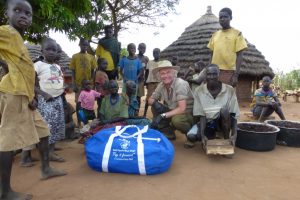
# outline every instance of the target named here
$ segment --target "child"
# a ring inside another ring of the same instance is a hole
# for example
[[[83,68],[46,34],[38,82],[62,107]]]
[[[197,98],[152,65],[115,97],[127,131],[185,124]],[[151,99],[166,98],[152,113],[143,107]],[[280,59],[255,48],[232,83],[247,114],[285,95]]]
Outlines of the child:
[[[83,80],[82,83],[83,88],[78,98],[78,103],[80,103],[80,109],[82,109],[84,113],[86,120],[84,123],[85,124],[89,123],[88,122],[88,120],[92,120],[95,119],[96,115],[95,117],[94,107],[95,99],[100,97],[101,95],[100,93],[96,91],[91,89],[91,82],[88,80]]]
[[[122,93],[125,94],[126,94],[126,82],[128,81],[132,81],[136,83],[138,83],[138,80],[141,75],[142,77],[142,72],[143,72],[142,68],[142,64],[138,57],[136,55],[136,48],[135,44],[131,43],[127,45],[127,50],[129,54],[128,57],[122,58],[121,62],[120,63],[120,71],[123,78],[123,84]]]
[[[252,110],[254,116],[257,117],[260,122],[262,122],[268,118],[274,111],[277,113],[281,120],[285,120],[285,117],[282,111],[281,107],[281,103],[280,103],[276,93],[274,92],[270,86],[270,85],[272,81],[270,77],[268,76],[264,76],[262,80],[262,88],[257,89],[255,92],[253,100],[251,106],[251,112]]]
[[[105,58],[98,58],[97,63],[97,69],[95,73],[94,80],[95,90],[99,92],[103,96],[105,96],[109,94],[108,88],[107,88],[109,80],[107,73],[105,71],[107,67],[108,63]],[[101,104],[102,98],[97,98],[97,116],[99,119],[99,115]]]
[[[200,85],[203,81],[205,78],[204,76],[203,79],[202,78],[200,84],[199,81],[201,75],[201,71],[205,68],[205,64],[201,61],[199,61],[194,64],[194,70],[193,68],[194,73],[191,77],[186,80],[191,84],[191,88],[193,92],[195,91],[196,87]]]
[[[148,100],[151,96],[160,81],[158,77],[154,76],[152,72],[154,68],[156,68],[160,59],[160,50],[159,48],[155,48],[154,50],[153,48],[153,54],[154,60],[152,60],[147,63],[145,75],[146,84],[147,92],[145,103],[144,115],[142,116],[146,117],[147,112],[148,108]]]
[[[13,151],[38,143],[39,150],[41,157],[41,169],[42,179],[47,179],[52,177],[65,175],[66,173],[62,171],[54,169],[49,166],[49,158],[48,141],[49,129],[39,113],[35,110],[36,106],[36,101],[34,92],[35,78],[35,71],[22,37],[26,29],[31,25],[32,19],[32,8],[29,2],[25,0],[11,0],[6,2],[6,15],[8,19],[9,25],[0,26],[0,59],[8,68],[7,74],[3,78],[0,83],[0,120],[1,124],[0,129],[0,167],[1,171],[0,176],[0,200],[28,199],[32,199],[32,195],[18,193],[13,191],[10,184],[13,158]]]
[[[145,78],[145,70],[146,66],[149,61],[149,59],[148,57],[144,55],[146,50],[146,44],[144,43],[140,43],[138,46],[138,51],[139,51],[138,55],[137,55],[140,60],[142,64],[142,66],[143,72],[142,70],[141,75],[138,81],[137,98],[138,104],[139,102],[139,108],[141,104],[141,96],[142,98],[145,94],[144,88]]]
[[[128,112],[129,118],[133,118],[137,116],[138,116],[139,106],[139,104],[135,95],[136,94],[137,86],[135,82],[131,81],[127,81],[126,84],[126,94],[128,98]]]
[[[38,91],[40,95],[38,95],[38,109],[39,111],[50,128],[49,146],[50,148],[50,161],[63,162],[66,161],[61,157],[54,153],[55,143],[65,138],[65,132],[64,109],[63,100],[64,88],[64,84],[62,71],[59,65],[55,64],[57,57],[57,43],[53,39],[47,38],[42,41],[42,53],[44,57],[44,61],[39,61],[34,64],[35,69],[39,80],[39,87]]]
[[[80,47],[80,52],[76,54],[73,55],[70,64],[70,68],[72,71],[72,76],[73,84],[75,95],[76,108],[77,118],[79,120],[78,114],[79,106],[80,106],[77,100],[82,86],[81,84],[84,79],[92,81],[93,79],[94,71],[96,68],[96,61],[95,57],[87,53],[87,51],[89,47],[89,43],[88,41],[84,39],[80,39],[79,45]],[[80,126],[80,121],[78,120],[78,126]]]

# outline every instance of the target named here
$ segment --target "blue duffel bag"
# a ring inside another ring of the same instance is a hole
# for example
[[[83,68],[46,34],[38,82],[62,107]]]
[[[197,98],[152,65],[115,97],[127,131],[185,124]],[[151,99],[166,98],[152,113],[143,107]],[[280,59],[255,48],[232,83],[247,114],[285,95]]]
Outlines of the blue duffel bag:
[[[102,130],[86,141],[85,146],[86,157],[89,167],[97,171],[104,172],[149,175],[162,173],[168,170],[173,162],[174,154],[174,148],[170,141],[160,132],[152,129],[148,129],[148,126],[143,126],[130,125],[126,126],[118,126],[111,128]]]

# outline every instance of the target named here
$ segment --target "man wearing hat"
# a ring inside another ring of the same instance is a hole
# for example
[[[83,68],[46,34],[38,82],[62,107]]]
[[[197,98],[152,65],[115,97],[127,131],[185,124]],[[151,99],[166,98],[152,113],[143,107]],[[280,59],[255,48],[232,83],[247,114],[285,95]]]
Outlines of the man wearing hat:
[[[178,130],[185,134],[187,133],[192,126],[193,122],[192,109],[193,111],[193,95],[188,83],[184,80],[176,76],[179,70],[179,66],[172,66],[171,61],[164,60],[159,62],[157,67],[152,71],[154,76],[158,76],[161,81],[158,85],[151,97],[149,98],[148,102],[152,107],[154,112],[153,114],[154,116],[152,124],[152,128],[160,130],[168,139],[172,140],[176,139],[175,132],[173,131]],[[163,104],[159,103],[159,101],[163,101]]]

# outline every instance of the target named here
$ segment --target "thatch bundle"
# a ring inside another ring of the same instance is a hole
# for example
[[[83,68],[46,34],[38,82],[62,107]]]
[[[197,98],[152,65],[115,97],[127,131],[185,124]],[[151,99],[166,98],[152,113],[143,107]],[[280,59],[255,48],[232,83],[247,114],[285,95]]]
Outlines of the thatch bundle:
[[[161,52],[161,57],[164,59],[170,59],[175,55],[178,59],[178,65],[185,69],[201,59],[207,65],[210,57],[210,51],[207,47],[210,38],[213,33],[221,28],[218,18],[213,14],[211,10],[211,6],[208,6],[207,13],[188,27],[185,30],[179,38],[169,46]],[[273,71],[269,66],[269,62],[265,60],[264,56],[256,49],[254,45],[248,43],[248,49],[244,51],[243,59],[241,69],[241,75],[254,76],[259,78],[265,75],[269,75],[273,77],[274,75]]]
[[[27,43],[25,44],[27,48],[29,53],[32,60],[34,60],[43,54],[41,52],[41,47],[42,46],[33,44]],[[70,60],[71,60],[68,56],[64,51],[62,51],[61,56],[61,58],[58,64],[62,67],[65,68],[69,68]]]

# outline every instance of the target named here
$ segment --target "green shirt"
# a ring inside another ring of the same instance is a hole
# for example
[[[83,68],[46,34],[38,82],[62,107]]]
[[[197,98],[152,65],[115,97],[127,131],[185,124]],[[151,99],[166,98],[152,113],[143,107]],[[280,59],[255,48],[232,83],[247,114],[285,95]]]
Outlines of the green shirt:
[[[100,112],[104,117],[105,120],[112,120],[119,117],[128,118],[128,104],[125,97],[121,95],[119,95],[119,97],[118,101],[114,104],[113,105],[114,101],[112,102],[110,98],[112,96],[110,95],[106,96],[105,96],[101,104]]]

